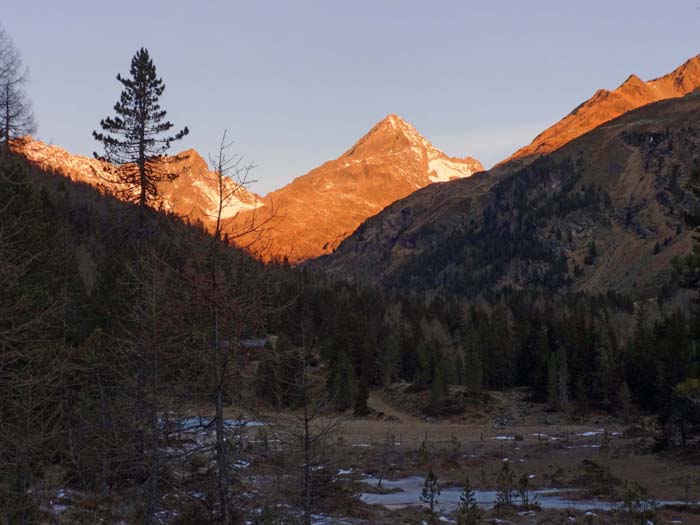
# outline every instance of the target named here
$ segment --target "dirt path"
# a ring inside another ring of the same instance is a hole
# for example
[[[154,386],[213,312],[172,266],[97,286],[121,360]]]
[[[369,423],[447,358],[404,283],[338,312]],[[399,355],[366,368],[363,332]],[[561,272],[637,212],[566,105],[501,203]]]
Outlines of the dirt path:
[[[399,423],[404,424],[415,424],[423,422],[420,419],[399,410],[386,401],[380,392],[374,391],[370,393],[368,401],[368,406],[373,410],[377,412],[381,412],[386,416],[393,418]]]

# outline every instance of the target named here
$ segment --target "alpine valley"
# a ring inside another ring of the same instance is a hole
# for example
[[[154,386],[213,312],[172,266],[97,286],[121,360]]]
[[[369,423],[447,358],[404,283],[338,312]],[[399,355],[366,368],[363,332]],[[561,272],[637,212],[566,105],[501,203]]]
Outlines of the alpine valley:
[[[600,90],[516,152],[486,170],[478,160],[481,138],[449,157],[395,113],[385,117],[341,154],[263,196],[246,183],[249,168],[224,139],[209,160],[187,146],[190,119],[206,128],[243,100],[248,133],[264,141],[268,160],[290,154],[274,144],[300,115],[338,115],[333,126],[348,126],[348,112],[361,106],[366,116],[425,104],[442,127],[467,107],[476,122],[493,121],[503,141],[512,115],[502,93],[528,111],[553,102],[518,90],[536,68],[539,82],[581,71],[598,78],[598,61],[588,70],[548,42],[556,36],[562,49],[585,36],[591,61],[619,57],[584,26],[564,42],[558,30],[518,39],[522,49],[507,48],[508,60],[525,55],[531,62],[500,64],[486,36],[507,42],[506,26],[530,33],[532,2],[492,18],[455,1],[452,9],[370,6],[299,2],[287,10],[250,1],[240,13],[260,16],[264,24],[227,16],[227,2],[172,3],[167,17],[148,15],[152,3],[123,0],[107,8],[95,1],[87,14],[68,5],[55,9],[46,45],[42,16],[20,25],[38,71],[43,115],[76,116],[63,131],[99,148],[92,159],[37,140],[22,56],[0,25],[0,525],[142,524],[147,525],[480,525],[489,524],[700,525],[700,55],[648,82],[632,74],[614,90]],[[128,73],[118,73],[112,117],[64,103],[53,91],[87,96],[85,84],[110,90],[110,78],[93,78],[112,54],[102,45],[124,46],[141,32],[162,53],[171,99],[149,50],[141,46],[132,57]],[[47,66],[78,35],[92,67],[63,51],[60,76]],[[652,37],[615,27],[615,35],[645,46]],[[670,48],[660,19],[653,35],[660,56]],[[318,24],[305,4],[314,4],[315,16],[333,14],[334,24]],[[157,40],[156,26],[165,28],[178,48]],[[623,13],[631,25],[645,9],[643,3]],[[62,11],[81,29],[67,35]],[[547,38],[547,62],[536,48],[540,36]],[[172,124],[164,107],[181,102]],[[96,39],[82,28],[96,28],[110,39]],[[232,21],[236,30],[219,31],[215,24]],[[393,31],[404,23],[412,29],[401,38]],[[92,137],[78,122],[93,122]],[[597,25],[605,21],[586,4]]]

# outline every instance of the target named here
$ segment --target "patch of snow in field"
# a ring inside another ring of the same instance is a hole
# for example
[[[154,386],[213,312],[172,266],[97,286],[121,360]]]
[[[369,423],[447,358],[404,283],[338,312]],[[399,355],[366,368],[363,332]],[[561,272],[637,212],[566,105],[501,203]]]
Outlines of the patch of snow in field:
[[[493,440],[514,440],[514,437],[512,436],[496,436],[491,438]]]
[[[241,470],[246,469],[251,465],[251,462],[246,460],[238,460],[233,464],[234,468]]]
[[[542,433],[531,433],[530,436],[536,437],[539,439],[543,439],[547,440],[554,441],[558,440],[560,438],[553,436],[549,436],[548,434]]]
[[[338,518],[321,514],[317,515],[311,515],[311,521],[313,525],[350,525],[358,523],[357,521],[351,519],[345,518]]]
[[[604,433],[604,430],[598,430],[594,431],[588,431],[581,433],[580,433],[575,434],[580,437],[594,437],[600,434]]]
[[[213,422],[213,418],[203,417],[188,417],[172,423],[178,425],[180,430],[191,430],[211,426]],[[224,419],[224,426],[227,428],[258,427],[267,425],[266,423],[257,421],[251,421],[236,419]]]

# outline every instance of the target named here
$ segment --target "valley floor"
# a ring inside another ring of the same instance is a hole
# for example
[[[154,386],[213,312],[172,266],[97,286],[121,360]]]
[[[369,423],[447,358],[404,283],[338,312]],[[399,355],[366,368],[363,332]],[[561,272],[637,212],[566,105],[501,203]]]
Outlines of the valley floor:
[[[377,525],[430,523],[426,506],[420,504],[423,479],[430,468],[436,473],[442,490],[436,505],[436,519],[445,523],[456,523],[456,509],[464,479],[468,476],[484,515],[484,523],[518,524],[553,523],[613,524],[636,523],[700,525],[700,453],[697,448],[653,454],[653,419],[636,418],[633,425],[600,413],[577,419],[547,411],[543,405],[528,402],[525,391],[490,392],[491,401],[452,419],[433,420],[421,416],[414,406],[397,404],[392,389],[372,392],[369,399],[370,415],[363,418],[324,415],[312,422],[316,432],[333,426],[316,472],[328,474],[322,484],[347,487],[327,496],[314,516],[313,524]],[[294,458],[280,470],[281,456],[291,458],[300,451],[287,448],[289,421],[299,413],[256,414],[257,423],[247,425],[235,467],[240,476],[248,510],[245,523],[271,525],[301,523],[300,515],[278,500],[288,478],[296,476],[287,467],[296,464]],[[517,494],[512,507],[493,508],[505,463],[511,471],[514,495],[525,478],[530,502],[538,504],[523,508]],[[71,505],[79,501],[77,497],[50,510],[50,523],[75,523]],[[256,521],[250,517],[269,509],[286,509],[286,520]],[[193,523],[174,513],[163,513],[161,523]],[[658,508],[652,513],[628,513],[624,507],[642,509],[653,502]],[[241,415],[233,412],[227,415],[234,421]],[[195,491],[196,498],[205,497]]]
[[[363,492],[362,500],[372,504],[367,511],[372,517],[356,523],[424,523],[427,515],[424,507],[417,511],[423,478],[432,467],[444,489],[438,505],[442,522],[452,521],[465,475],[477,491],[477,500],[486,511],[485,523],[625,523],[626,518],[615,511],[626,497],[625,482],[636,482],[648,491],[648,499],[659,507],[650,523],[700,524],[700,508],[691,513],[681,507],[687,502],[700,502],[700,453],[693,451],[653,454],[652,418],[636,420],[636,424],[627,424],[606,414],[595,414],[581,419],[547,412],[544,406],[526,402],[524,392],[495,393],[497,406],[488,406],[485,413],[471,413],[469,417],[435,421],[400,409],[384,393],[375,391],[367,402],[373,413],[366,418],[349,418],[342,423],[334,462],[342,476],[359,482]],[[528,491],[544,494],[538,497],[543,509],[517,509],[492,510],[499,474],[505,461],[510,464],[516,483],[524,474],[528,480]],[[549,502],[546,495],[551,491],[562,491],[562,503]],[[375,488],[379,476],[391,481],[381,489]]]

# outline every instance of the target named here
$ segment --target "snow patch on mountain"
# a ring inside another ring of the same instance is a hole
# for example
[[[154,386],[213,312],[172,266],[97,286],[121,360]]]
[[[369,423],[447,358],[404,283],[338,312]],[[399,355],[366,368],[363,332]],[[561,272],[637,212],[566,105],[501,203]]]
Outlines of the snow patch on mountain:
[[[207,219],[215,220],[219,205],[218,183],[215,172],[209,170],[205,161],[193,149],[177,155],[183,159],[168,169],[180,174],[174,181],[165,181],[158,184],[159,195],[157,205],[172,212],[189,217],[195,209]],[[116,190],[120,196],[126,188],[117,182],[114,173],[115,167],[105,162],[92,158],[72,154],[61,148],[27,137],[15,146],[18,152],[45,171],[59,174],[74,181],[86,183],[105,191]],[[252,210],[263,206],[262,199],[231,179],[226,179],[224,193],[231,196],[222,213],[222,219],[228,219],[242,212]]]
[[[435,158],[437,159],[430,160],[428,164],[430,173],[428,178],[433,182],[445,182],[456,179],[470,176],[475,172],[468,164],[456,162],[442,158]]]
[[[232,195],[230,201],[222,205],[221,219],[227,219],[235,216],[242,211],[252,210],[263,206],[262,201],[254,197],[250,200],[250,193],[242,186],[231,181],[226,184],[225,192]],[[192,185],[201,191],[204,197],[211,205],[204,210],[205,214],[212,220],[216,220],[219,209],[219,195],[218,190],[214,184],[208,184],[202,180],[195,180]],[[241,194],[241,198],[237,198],[237,194]]]

